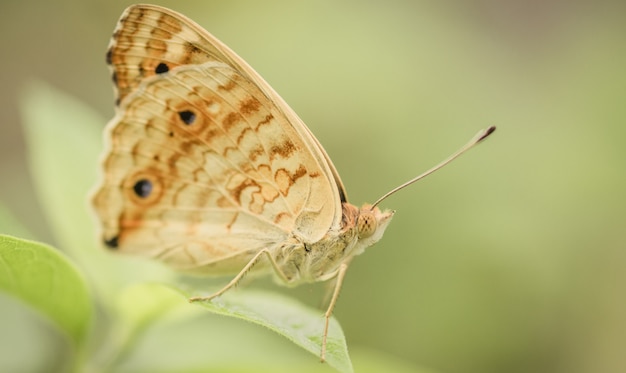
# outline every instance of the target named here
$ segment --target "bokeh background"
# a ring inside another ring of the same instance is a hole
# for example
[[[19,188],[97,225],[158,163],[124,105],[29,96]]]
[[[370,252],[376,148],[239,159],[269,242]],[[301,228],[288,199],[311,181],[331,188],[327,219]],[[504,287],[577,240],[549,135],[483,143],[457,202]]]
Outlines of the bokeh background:
[[[412,367],[447,373],[545,372],[558,373],[625,372],[626,364],[626,3],[619,1],[512,0],[382,1],[157,1],[196,20],[247,60],[285,99],[311,128],[335,162],[353,203],[372,202],[384,192],[433,165],[468,140],[478,129],[494,124],[499,127],[492,138],[445,169],[386,200],[382,205],[398,211],[382,242],[352,263],[335,314],[345,330],[350,348],[365,348],[392,356]],[[0,6],[1,77],[0,122],[0,201],[41,240],[55,244],[34,192],[27,165],[19,101],[26,83],[38,78],[78,98],[105,117],[113,116],[113,96],[104,56],[110,35],[127,1],[1,1]],[[289,292],[312,304],[309,291]]]

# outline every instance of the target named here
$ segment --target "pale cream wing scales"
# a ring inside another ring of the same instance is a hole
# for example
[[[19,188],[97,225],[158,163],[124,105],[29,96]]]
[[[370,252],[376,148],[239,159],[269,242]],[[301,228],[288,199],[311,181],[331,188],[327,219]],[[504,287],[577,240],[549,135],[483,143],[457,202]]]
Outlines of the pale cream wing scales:
[[[330,229],[335,211],[331,202],[335,183],[323,175],[323,167],[282,113],[254,84],[227,65],[217,62],[209,62],[198,66],[180,67],[166,76],[149,80],[124,101],[120,111],[109,125],[109,154],[104,163],[104,180],[101,188],[94,198],[94,204],[103,224],[103,238],[108,245],[119,250],[160,257],[179,268],[212,270],[212,266],[219,262],[219,273],[236,272],[259,250],[287,241],[292,232],[312,241],[319,239]]]
[[[297,115],[258,73],[228,47],[192,20],[183,15],[168,9],[153,5],[133,5],[124,12],[116,29],[107,54],[107,60],[113,72],[113,79],[119,94],[118,99],[122,99],[136,88],[146,78],[182,65],[199,63],[214,60],[226,63],[256,84],[284,115],[298,133],[312,153],[319,161],[327,178],[334,180],[336,192],[332,196],[335,212],[332,225],[337,226],[341,220],[341,203],[347,201],[346,192],[338,173],[324,149]]]

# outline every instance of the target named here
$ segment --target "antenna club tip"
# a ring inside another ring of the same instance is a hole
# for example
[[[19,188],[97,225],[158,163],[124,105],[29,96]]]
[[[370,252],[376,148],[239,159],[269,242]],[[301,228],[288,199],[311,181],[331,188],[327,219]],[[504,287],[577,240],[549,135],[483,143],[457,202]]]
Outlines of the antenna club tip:
[[[495,132],[496,128],[496,126],[491,126],[484,130],[484,131],[477,141],[478,142],[482,141],[494,132]]]

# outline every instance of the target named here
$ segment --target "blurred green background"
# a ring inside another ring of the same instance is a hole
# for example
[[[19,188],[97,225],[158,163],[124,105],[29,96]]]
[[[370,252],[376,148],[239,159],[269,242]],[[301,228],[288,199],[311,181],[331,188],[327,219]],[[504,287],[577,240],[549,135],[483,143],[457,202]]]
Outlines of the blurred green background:
[[[352,203],[372,202],[383,193],[444,158],[483,127],[494,124],[499,128],[491,139],[440,172],[384,201],[383,206],[398,211],[383,240],[352,263],[335,314],[345,330],[350,348],[378,351],[415,366],[448,373],[531,372],[626,372],[626,176],[626,4],[622,1],[508,0],[352,1],[281,1],[158,1],[196,20],[247,60],[285,99],[304,120],[325,147],[342,176]],[[36,77],[79,98],[107,118],[113,115],[113,94],[103,55],[119,15],[130,1],[6,1],[0,3],[1,78],[0,123],[0,201],[41,240],[55,244],[35,195],[26,162],[26,152],[18,103],[25,84]],[[288,292],[314,305],[319,300],[308,290]],[[14,309],[3,306],[0,316],[6,320]],[[255,357],[242,350],[240,358]]]

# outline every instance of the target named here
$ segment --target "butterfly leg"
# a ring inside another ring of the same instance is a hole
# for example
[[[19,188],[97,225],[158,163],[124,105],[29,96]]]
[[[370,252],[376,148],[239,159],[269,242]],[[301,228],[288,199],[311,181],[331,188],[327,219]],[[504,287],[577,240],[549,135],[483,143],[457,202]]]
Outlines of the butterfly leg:
[[[338,298],[340,291],[348,266],[349,262],[344,262],[339,266],[335,280],[335,285],[334,289],[329,305],[325,314],[325,324],[322,338],[322,342],[320,358],[323,363],[325,361],[325,357],[329,324],[330,319]]]
[[[268,249],[263,249],[256,254],[246,265],[228,284],[214,294],[207,296],[199,296],[193,297],[189,299],[190,302],[203,301],[208,301],[223,294],[231,288],[237,285],[239,282],[252,267],[260,260],[263,255],[267,255],[274,269],[279,276],[286,282],[288,282],[287,276],[283,272],[278,265]]]
[[[335,287],[337,279],[337,275],[335,272],[335,276],[328,280],[324,285],[324,290],[323,297],[320,299],[319,306],[320,309],[323,308],[328,305],[333,294]]]

